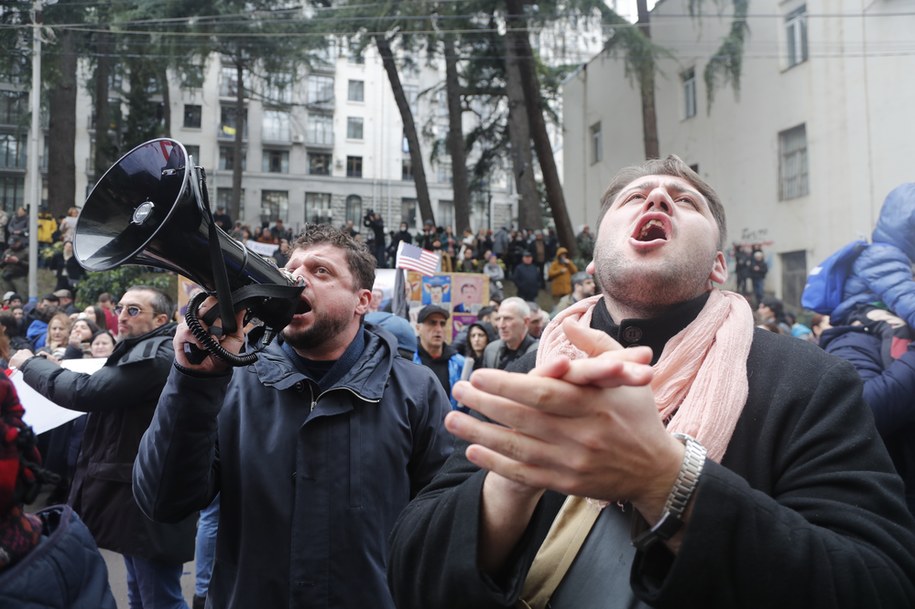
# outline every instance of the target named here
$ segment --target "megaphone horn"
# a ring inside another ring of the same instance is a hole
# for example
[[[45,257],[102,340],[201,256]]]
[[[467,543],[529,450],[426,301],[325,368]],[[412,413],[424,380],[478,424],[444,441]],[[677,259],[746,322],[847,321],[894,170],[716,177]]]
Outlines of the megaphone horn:
[[[134,148],[112,166],[90,192],[78,219],[73,240],[74,254],[81,265],[89,271],[106,271],[124,264],[144,265],[176,272],[189,278],[218,296],[224,328],[235,331],[234,310],[246,308],[274,334],[287,325],[296,311],[302,289],[293,278],[272,263],[234,239],[214,223],[209,207],[203,168],[193,166],[184,146],[175,140],[162,138],[148,141]],[[232,311],[224,310],[227,299],[232,301]]]

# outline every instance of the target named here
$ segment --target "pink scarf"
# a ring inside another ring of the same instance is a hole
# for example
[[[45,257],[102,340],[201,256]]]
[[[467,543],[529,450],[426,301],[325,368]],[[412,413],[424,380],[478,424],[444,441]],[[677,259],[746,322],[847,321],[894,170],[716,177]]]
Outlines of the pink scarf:
[[[654,376],[651,385],[660,416],[671,432],[688,433],[706,446],[710,458],[717,462],[722,459],[748,395],[746,362],[752,340],[754,323],[751,309],[743,297],[731,292],[713,289],[705,306],[694,321],[668,341],[657,363],[653,366]],[[559,326],[565,318],[577,319],[579,323],[589,326],[595,305],[602,296],[598,295],[578,302],[559,313],[543,332],[537,354],[537,365],[561,354],[572,359],[584,357],[584,353],[571,344]]]

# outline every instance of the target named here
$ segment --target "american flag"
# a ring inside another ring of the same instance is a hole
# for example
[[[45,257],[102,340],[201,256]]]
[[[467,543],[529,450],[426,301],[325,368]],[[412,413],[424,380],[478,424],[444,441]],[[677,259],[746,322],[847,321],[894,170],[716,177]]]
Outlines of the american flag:
[[[401,240],[398,246],[396,261],[396,268],[401,269],[414,270],[419,272],[426,276],[432,276],[437,272],[440,262],[439,258],[434,252],[411,245]]]

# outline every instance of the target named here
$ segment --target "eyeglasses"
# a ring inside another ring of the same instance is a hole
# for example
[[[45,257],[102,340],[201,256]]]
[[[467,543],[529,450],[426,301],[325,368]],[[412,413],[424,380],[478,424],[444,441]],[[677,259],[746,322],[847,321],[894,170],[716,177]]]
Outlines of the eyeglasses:
[[[133,305],[124,306],[119,304],[114,307],[114,311],[117,316],[120,316],[122,312],[126,309],[127,313],[129,317],[135,317],[144,311],[139,306]]]

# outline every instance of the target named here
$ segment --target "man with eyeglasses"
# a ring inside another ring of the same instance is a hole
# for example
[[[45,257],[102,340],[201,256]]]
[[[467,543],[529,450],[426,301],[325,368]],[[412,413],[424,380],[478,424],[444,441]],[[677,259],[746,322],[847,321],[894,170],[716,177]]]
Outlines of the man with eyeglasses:
[[[68,501],[90,529],[99,547],[123,554],[126,563],[129,606],[147,609],[187,609],[180,585],[183,564],[194,558],[196,513],[173,524],[154,523],[142,513],[134,500],[131,487],[131,472],[141,439],[151,420],[174,358],[173,341],[176,326],[171,322],[174,311],[173,299],[157,288],[138,284],[128,289],[115,307],[118,333],[115,349],[102,368],[90,375],[61,368],[56,362],[36,356],[26,349],[13,354],[9,366],[21,369],[25,381],[39,392],[62,407],[89,413]]]

